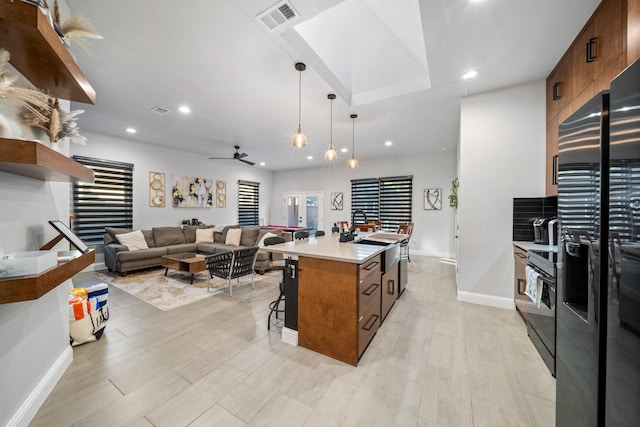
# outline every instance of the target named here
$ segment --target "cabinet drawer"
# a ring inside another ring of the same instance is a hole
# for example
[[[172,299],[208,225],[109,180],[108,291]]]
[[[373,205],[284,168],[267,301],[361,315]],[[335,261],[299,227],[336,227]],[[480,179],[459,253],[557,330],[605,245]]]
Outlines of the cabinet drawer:
[[[375,273],[379,276],[381,271],[381,256],[379,255],[367,261],[359,266],[359,284],[368,276]]]
[[[359,327],[358,340],[358,357],[361,357],[367,346],[377,331],[380,325],[380,304],[370,304],[367,308],[363,315],[359,316],[358,329]]]
[[[380,304],[381,289],[381,276],[379,270],[377,274],[369,274],[365,279],[360,281],[358,289],[359,289],[359,298],[358,302],[359,308],[359,316],[362,316],[372,303]]]

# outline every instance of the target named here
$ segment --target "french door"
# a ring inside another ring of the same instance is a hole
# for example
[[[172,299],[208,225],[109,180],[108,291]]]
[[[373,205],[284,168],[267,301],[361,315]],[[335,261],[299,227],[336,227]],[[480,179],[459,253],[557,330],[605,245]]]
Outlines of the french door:
[[[319,230],[323,230],[323,192],[291,192],[284,194],[283,200],[284,204],[283,208],[284,218],[283,216],[284,225],[291,226],[299,226],[311,228]]]

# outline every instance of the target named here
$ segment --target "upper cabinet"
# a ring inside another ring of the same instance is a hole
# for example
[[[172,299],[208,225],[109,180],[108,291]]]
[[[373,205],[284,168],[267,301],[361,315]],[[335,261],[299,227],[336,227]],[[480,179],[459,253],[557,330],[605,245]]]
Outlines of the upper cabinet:
[[[36,6],[19,0],[11,1],[6,0],[0,2],[0,46],[9,51],[11,56],[10,63],[36,87],[57,97],[63,99],[85,103],[95,104],[95,91],[81,71],[75,61],[50,23],[48,17]]]
[[[636,21],[640,26],[640,0],[603,0],[549,76],[546,83],[547,114],[547,152],[546,195],[551,196],[557,195],[557,172],[556,163],[557,155],[558,125],[600,91],[609,89],[610,81],[623,70],[627,63],[625,59],[625,49],[627,45],[627,8],[631,9],[633,2],[636,10]],[[637,49],[640,56],[640,41]]]
[[[625,66],[630,65],[640,58],[640,0],[627,0],[627,14],[626,23],[627,27],[626,38],[626,61]]]

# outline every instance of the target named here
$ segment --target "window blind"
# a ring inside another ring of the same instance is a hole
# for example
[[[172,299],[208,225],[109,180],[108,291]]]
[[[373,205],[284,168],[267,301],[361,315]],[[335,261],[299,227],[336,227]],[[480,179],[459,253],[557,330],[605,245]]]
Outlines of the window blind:
[[[241,226],[259,226],[259,183],[239,180],[238,183],[238,221]]]
[[[73,156],[73,159],[94,171],[95,183],[88,183],[78,182],[74,183],[72,191],[73,214],[75,218],[72,229],[85,244],[92,246],[103,244],[104,227],[132,228],[133,220],[133,164],[79,156]]]
[[[388,177],[352,180],[352,213],[359,209],[365,212],[367,219],[380,221],[382,230],[395,232],[401,222],[412,222],[412,180],[413,176],[399,176],[395,177]]]

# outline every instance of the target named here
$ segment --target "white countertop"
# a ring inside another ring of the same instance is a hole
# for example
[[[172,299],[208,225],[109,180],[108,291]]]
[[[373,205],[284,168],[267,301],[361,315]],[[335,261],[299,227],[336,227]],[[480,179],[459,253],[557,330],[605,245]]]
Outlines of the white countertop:
[[[327,235],[319,237],[311,237],[307,239],[298,240],[262,247],[261,250],[288,255],[292,255],[330,260],[344,262],[361,264],[368,259],[384,251],[385,247],[361,244],[357,244],[353,242],[348,242],[340,243],[338,235]],[[367,233],[362,233],[356,238],[360,238]]]
[[[553,245],[549,245],[537,244],[531,241],[513,241],[513,244],[525,250],[540,250],[553,252],[557,252],[557,246]]]

